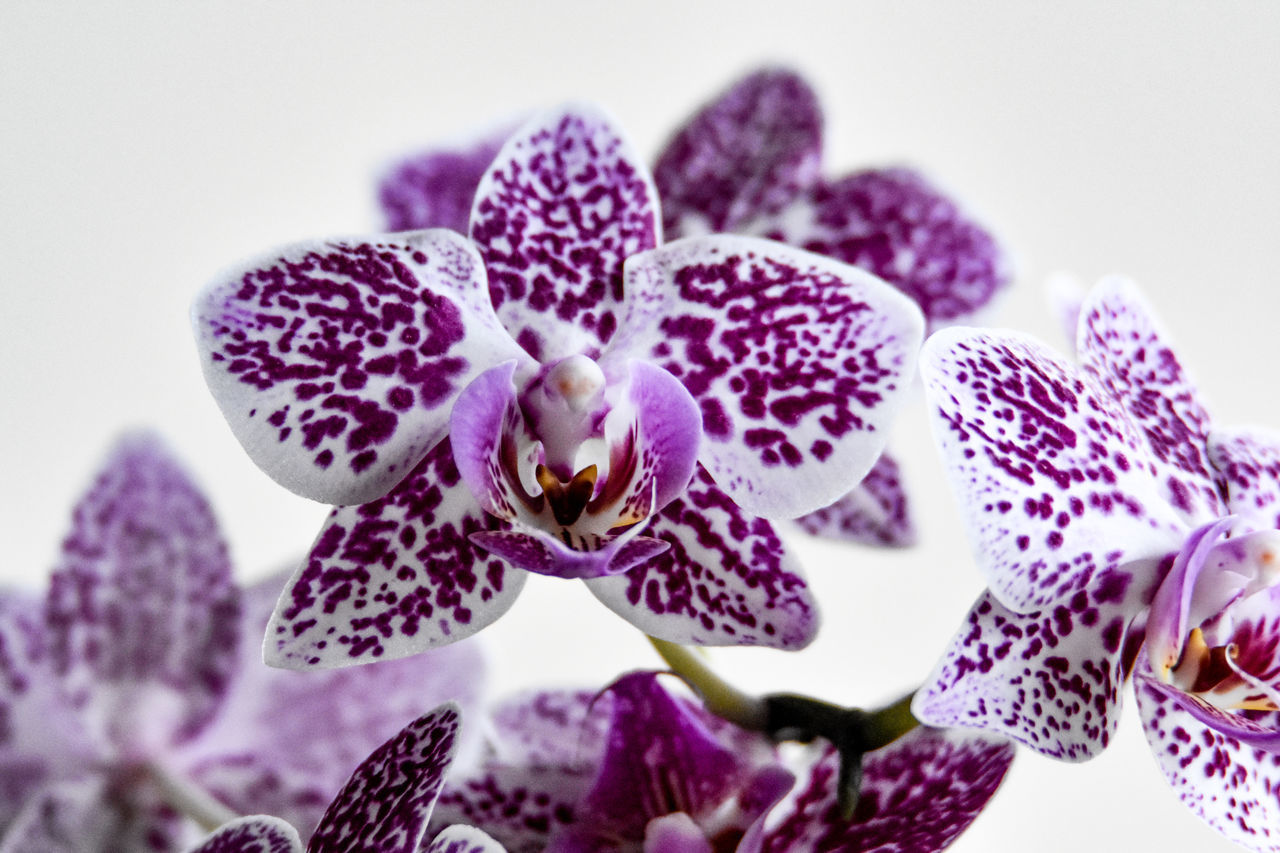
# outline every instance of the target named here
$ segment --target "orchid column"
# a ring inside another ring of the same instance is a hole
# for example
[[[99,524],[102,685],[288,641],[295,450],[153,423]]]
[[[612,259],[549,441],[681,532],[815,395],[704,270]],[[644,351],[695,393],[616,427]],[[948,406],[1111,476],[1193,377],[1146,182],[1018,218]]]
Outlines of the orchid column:
[[[208,288],[193,311],[206,377],[235,433],[264,471],[300,494],[338,505],[275,611],[266,648],[269,661],[293,667],[330,667],[406,655],[473,634],[508,610],[529,571],[584,579],[602,602],[651,635],[679,643],[804,646],[816,629],[816,609],[793,558],[765,518],[790,518],[829,505],[866,474],[883,448],[886,429],[911,379],[924,321],[911,301],[867,272],[755,237],[706,236],[661,245],[659,205],[648,173],[611,123],[593,108],[568,107],[536,118],[509,139],[481,181],[471,216],[469,239],[445,229],[294,245],[232,271]]]

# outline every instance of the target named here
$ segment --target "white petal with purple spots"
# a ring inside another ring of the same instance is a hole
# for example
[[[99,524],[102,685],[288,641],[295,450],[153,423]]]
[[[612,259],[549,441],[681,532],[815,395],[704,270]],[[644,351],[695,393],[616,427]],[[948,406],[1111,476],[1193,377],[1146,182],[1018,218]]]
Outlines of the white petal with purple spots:
[[[917,693],[911,708],[919,720],[931,725],[981,728],[1011,737],[1043,754],[1066,760],[1083,760],[1099,753],[1108,743],[1116,728],[1123,679],[1123,654],[1138,591],[1128,576],[1113,571],[1051,608],[1022,616],[1007,609],[990,593],[984,593],[975,604],[941,662]]]
[[[427,848],[426,853],[506,853],[506,849],[490,836],[475,827],[463,825],[448,826],[435,837]]]
[[[889,425],[912,381],[923,324],[919,309],[901,293],[862,270],[785,246],[752,238],[721,235],[681,240],[629,259],[627,266],[628,303],[621,334],[611,347],[616,353],[651,359],[681,380],[701,406],[705,440],[699,458],[716,480],[746,511],[770,517],[793,517],[832,503],[866,475],[883,449]]]
[[[703,645],[759,645],[787,649],[801,648],[814,638],[818,622],[817,608],[796,560],[768,521],[745,514],[701,467],[686,493],[656,515],[647,529],[649,535],[671,544],[671,549],[619,576],[587,580],[588,587],[603,603],[646,633],[675,643]]]
[[[1086,586],[1094,569],[1175,551],[1188,531],[1179,513],[1166,501],[1153,456],[1142,433],[1107,390],[1030,337],[1015,333],[953,328],[935,333],[924,346],[921,366],[935,434],[968,527],[979,566],[984,570],[993,593],[1009,608],[1027,611],[1050,605]]]
[[[1236,428],[1232,429],[1214,429],[1209,433],[1208,448],[1210,462],[1226,489],[1226,501],[1231,513],[1239,516],[1256,529],[1280,529],[1280,435],[1268,430],[1257,428]]]
[[[504,326],[529,354],[545,364],[578,353],[594,356],[618,328],[617,308],[622,299],[622,263],[627,257],[655,246],[660,240],[656,191],[643,163],[612,123],[594,106],[572,105],[535,117],[508,140],[479,184],[469,232],[485,260],[493,304]]]
[[[297,830],[286,821],[270,815],[251,815],[229,822],[221,827],[193,849],[189,853],[302,853],[303,846]]]
[[[1143,727],[1159,767],[1184,803],[1224,836],[1247,849],[1272,853],[1280,850],[1280,752],[1247,745],[1231,733],[1217,730],[1188,713],[1176,700],[1174,690],[1139,672],[1135,677],[1136,696]],[[1258,728],[1280,732],[1280,713],[1255,713],[1248,721]]]
[[[865,478],[849,492],[830,505],[797,518],[796,523],[809,534],[881,547],[907,547],[915,544],[916,536],[898,463],[887,452],[882,454]]]
[[[1155,316],[1137,289],[1127,279],[1107,278],[1090,292],[1081,307],[1077,347],[1083,366],[1094,373],[1121,402],[1143,432],[1160,466],[1159,475],[1167,500],[1183,514],[1189,525],[1198,525],[1226,513],[1211,470],[1207,445],[1210,419],[1196,389],[1183,370]]]
[[[486,529],[486,521],[456,469],[447,439],[436,446],[408,478],[386,497],[364,505],[335,508],[306,561],[290,581],[269,626],[264,651],[268,663],[291,668],[330,668],[408,655],[468,637],[503,614],[513,603],[528,575],[512,568],[498,557],[482,555],[469,540],[469,535]]]
[[[503,330],[490,305],[484,267],[473,246],[461,235],[441,229],[386,236],[306,243],[288,247],[225,273],[202,294],[193,308],[193,321],[206,379],[231,428],[253,460],[282,485],[306,497],[333,504],[362,503],[387,494],[447,432],[449,408],[457,394],[478,373],[509,358],[527,358]]]

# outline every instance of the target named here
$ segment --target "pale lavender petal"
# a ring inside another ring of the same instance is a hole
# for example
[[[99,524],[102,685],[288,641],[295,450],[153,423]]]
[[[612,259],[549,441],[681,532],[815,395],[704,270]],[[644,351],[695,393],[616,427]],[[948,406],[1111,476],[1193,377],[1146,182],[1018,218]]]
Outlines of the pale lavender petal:
[[[533,438],[526,437],[525,421],[520,409],[513,378],[518,364],[513,360],[496,366],[484,372],[466,387],[457,398],[450,415],[450,441],[457,470],[483,510],[504,520],[532,520],[518,470],[512,470],[523,461],[512,457]]]
[[[833,182],[815,184],[782,212],[747,223],[735,230],[775,239],[863,268],[902,290],[920,305],[931,330],[979,314],[1011,280],[1010,261],[991,235],[919,174],[906,168],[864,171]]]
[[[863,481],[831,505],[799,517],[796,523],[812,535],[883,547],[906,547],[916,544],[916,534],[897,462],[886,452],[881,455]]]
[[[307,497],[333,504],[364,503],[388,493],[447,432],[449,410],[456,395],[478,373],[507,359],[526,357],[501,328],[489,301],[484,265],[467,239],[441,228],[384,237],[306,243],[288,247],[227,272],[207,288],[193,307],[193,322],[205,378],[233,431],[255,462],[282,485]]]
[[[559,767],[494,765],[461,779],[451,777],[437,804],[433,817],[432,830],[459,822],[479,826],[511,853],[543,853],[552,835],[573,824],[575,817],[575,807],[592,782],[594,768],[567,769]]]
[[[657,161],[653,175],[662,200],[664,219],[670,237],[735,230],[744,221],[759,214],[776,212],[817,179],[821,157],[823,120],[816,96],[802,77],[784,69],[762,69],[740,80],[699,111],[676,133]]]
[[[616,331],[623,286],[622,263],[628,256],[656,246],[660,239],[656,193],[646,168],[609,119],[593,107],[574,105],[539,116],[515,133],[497,156],[478,189],[469,230],[487,266],[492,301],[504,326],[529,354],[545,364],[574,353],[596,354]]]
[[[605,749],[614,698],[611,692],[551,690],[530,692],[509,698],[497,706],[492,713],[495,761],[512,766],[557,767],[593,770]]]
[[[76,507],[71,532],[64,541],[59,568],[52,574],[46,609],[51,663],[71,704],[82,709],[89,728],[126,753],[146,754],[194,736],[215,715],[238,663],[240,605],[225,545],[207,501],[154,435],[133,435],[119,441],[90,491]]]
[[[1143,727],[1159,767],[1184,803],[1218,832],[1249,850],[1274,852],[1280,849],[1280,751],[1257,748],[1241,741],[1237,732],[1219,730],[1187,712],[1176,700],[1179,693],[1140,673],[1135,676],[1135,690]],[[1248,723],[1261,730],[1280,731],[1280,714],[1273,712],[1240,716],[1241,724]]]
[[[1232,519],[1225,519],[1200,528],[1193,532],[1179,553],[1153,596],[1145,627],[1147,652],[1158,672],[1168,673],[1183,655],[1183,645],[1191,629],[1210,614],[1201,612],[1199,620],[1191,621],[1193,596],[1197,591],[1197,583],[1213,548],[1234,523]]]
[[[477,643],[465,641],[409,657],[335,670],[302,673],[265,666],[258,643],[245,644],[241,672],[216,722],[182,753],[191,778],[240,814],[260,810],[286,819],[307,837],[318,822],[325,807],[364,758],[425,708],[453,699],[465,714],[478,709],[486,680],[487,661]],[[245,636],[262,637],[285,579],[277,575],[246,590]]]
[[[1228,430],[1212,430],[1208,439],[1209,459],[1226,490],[1226,502],[1230,512],[1241,517],[1252,526],[1263,529],[1280,529],[1280,434],[1257,428],[1237,428]]]
[[[299,834],[287,821],[268,815],[252,815],[229,822],[218,829],[189,853],[302,853],[303,847]]]
[[[349,853],[355,849],[369,853],[416,853],[455,751],[459,720],[457,706],[448,702],[416,720],[379,748],[362,763],[325,813],[320,825],[308,845],[308,853]]]
[[[453,148],[432,150],[405,160],[398,164],[383,177],[379,186],[379,201],[389,231],[431,228],[446,228],[466,234],[477,188],[482,177],[515,127],[504,126],[480,139]]]
[[[1139,658],[1134,678],[1138,695],[1169,706],[1188,722],[1195,721],[1220,735],[1238,742],[1246,747],[1259,749],[1274,754],[1280,754],[1280,714],[1274,711],[1245,711],[1224,710],[1182,690],[1176,686],[1164,683],[1152,675],[1149,662],[1144,655]]]
[[[427,848],[425,853],[506,853],[506,849],[490,836],[475,827],[463,825],[448,826],[435,837]]]
[[[657,817],[650,821],[645,828],[643,843],[643,853],[716,853],[705,832],[686,813],[678,812]]]
[[[1211,420],[1195,386],[1186,375],[1151,309],[1131,282],[1113,277],[1097,285],[1082,304],[1077,346],[1082,365],[1093,372],[1119,400],[1142,430],[1159,464],[1159,476],[1166,500],[1175,506],[1191,526],[1206,523],[1226,512],[1209,459],[1207,443]]]
[[[1024,612],[1049,605],[1086,586],[1093,571],[1111,564],[1161,555],[1178,549],[1188,530],[1177,511],[1169,505],[1154,472],[1157,464],[1140,430],[1110,393],[1034,339],[1013,332],[943,329],[927,341],[920,361],[935,434],[968,527],[974,551],[994,594],[1007,606]]]
[[[668,551],[635,567],[624,575],[588,580],[587,585],[604,604],[645,633],[676,643],[704,645],[760,645],[785,649],[799,649],[813,640],[818,622],[816,603],[805,583],[799,563],[768,521],[744,513],[701,467],[685,495],[656,515],[646,530],[649,535],[672,544]]]
[[[992,594],[984,593],[971,610],[940,663],[918,691],[911,707],[917,718],[930,725],[971,727],[1006,735],[1047,756],[1074,761],[1088,759],[1107,746],[1116,728],[1123,680],[1125,640],[1135,611],[1142,605],[1126,575],[1113,571],[1099,576],[1089,589],[1079,591],[1046,611],[1022,615],[1004,608]]]
[[[668,372],[643,361],[632,360],[627,365],[630,379],[627,390],[627,401],[634,409],[637,422],[635,491],[652,492],[652,502],[659,510],[684,492],[694,474],[702,442],[702,427],[699,406],[682,383]]]
[[[785,818],[769,831],[765,849],[771,853],[790,853],[795,850],[870,853],[933,853],[949,846],[975,819],[998,789],[1014,757],[1014,746],[1003,739],[975,733],[937,730],[919,727],[893,743],[864,757],[862,786],[852,822],[842,818],[835,796],[839,757],[831,750],[811,768],[807,784],[794,800],[787,800]]]
[[[6,826],[34,793],[50,779],[71,777],[93,766],[101,757],[78,715],[59,689],[59,681],[49,667],[47,634],[42,617],[42,603],[32,595],[8,590],[0,592],[0,827]]]
[[[883,450],[889,425],[912,382],[923,322],[918,308],[898,291],[859,269],[792,248],[753,238],[719,235],[681,240],[630,259],[627,264],[628,310],[613,352],[651,359],[681,380],[701,405],[704,439],[699,459],[720,485],[748,512],[769,517],[793,517],[831,504],[865,476]]]
[[[385,498],[364,505],[338,508],[332,513],[307,559],[291,579],[268,628],[264,654],[269,664],[297,669],[330,668],[409,655],[466,638],[498,618],[513,604],[527,576],[496,557],[483,557],[467,537],[486,528],[484,517],[457,471],[447,439],[436,446],[409,476]]]

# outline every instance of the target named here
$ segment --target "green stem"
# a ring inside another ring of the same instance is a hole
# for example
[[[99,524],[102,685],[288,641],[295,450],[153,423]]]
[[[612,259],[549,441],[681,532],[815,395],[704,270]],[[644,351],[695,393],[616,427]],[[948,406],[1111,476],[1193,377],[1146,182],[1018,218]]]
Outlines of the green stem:
[[[680,645],[649,636],[649,641],[674,673],[683,680],[698,694],[708,711],[742,728],[754,731],[766,731],[768,712],[764,700],[748,695],[724,681],[690,650]]]

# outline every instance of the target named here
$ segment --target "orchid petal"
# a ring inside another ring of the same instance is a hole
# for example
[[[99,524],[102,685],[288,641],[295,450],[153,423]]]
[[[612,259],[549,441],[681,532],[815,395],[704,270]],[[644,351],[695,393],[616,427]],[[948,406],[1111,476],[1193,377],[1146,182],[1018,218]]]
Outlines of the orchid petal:
[[[811,768],[806,786],[783,806],[789,813],[769,832],[765,849],[771,853],[788,853],[794,850],[933,853],[949,846],[978,815],[998,789],[1014,757],[1014,746],[1003,739],[980,734],[918,727],[886,747],[864,755],[862,787],[852,820],[843,819],[835,796],[840,757],[831,749]]]
[[[1160,466],[1159,475],[1168,500],[1181,512],[1189,525],[1202,524],[1226,513],[1209,461],[1207,445],[1210,419],[1194,385],[1187,377],[1152,311],[1130,281],[1113,277],[1102,282],[1090,292],[1082,306],[1077,346],[1084,369],[1092,371],[1121,402],[1144,434]]]
[[[446,228],[466,234],[477,188],[483,175],[515,128],[504,126],[497,131],[455,147],[431,151],[403,160],[383,177],[379,185],[379,200],[389,231],[430,228]]]
[[[916,544],[916,535],[897,463],[887,452],[882,454],[862,482],[831,505],[799,517],[796,522],[802,529],[813,535],[884,547],[906,547]]]
[[[523,353],[502,329],[489,302],[484,267],[474,248],[460,235],[441,229],[374,238],[305,243],[288,247],[229,272],[209,286],[193,308],[193,321],[206,380],[233,431],[253,460],[282,485],[306,497],[333,504],[363,503],[383,496],[398,483],[447,432],[449,410],[456,395],[478,372]]]
[[[1139,659],[1138,670],[1135,676],[1136,689],[1139,696],[1168,706],[1185,725],[1195,721],[1221,735],[1247,746],[1280,755],[1280,714],[1274,711],[1244,712],[1223,709],[1152,676],[1149,661],[1144,658]],[[1148,723],[1144,712],[1144,726]]]
[[[1124,646],[1132,615],[1141,605],[1130,577],[1114,570],[1100,576],[1090,588],[1078,592],[1047,610],[1024,615],[1008,610],[989,592],[981,595],[941,661],[917,693],[911,709],[918,719],[930,725],[980,728],[1010,737],[1047,756],[1077,762],[1096,755],[1108,744],[1116,728],[1124,673]]]
[[[1010,262],[992,236],[920,175],[904,168],[858,172],[833,182],[816,184],[782,212],[747,223],[735,230],[777,240],[863,268],[903,291],[920,306],[932,330],[977,315],[1011,280]]]
[[[296,853],[302,853],[303,847],[299,834],[287,821],[268,815],[250,815],[225,824],[209,836],[189,853]]]
[[[865,476],[883,449],[888,427],[912,381],[923,322],[918,308],[898,291],[858,269],[796,249],[753,238],[720,235],[681,240],[627,260],[628,313],[611,351],[650,358],[682,381],[702,408],[704,440],[699,459],[725,491],[748,512],[768,517],[793,517],[831,504]]]
[[[1280,753],[1277,749],[1280,715],[1274,712],[1242,716],[1216,710],[1140,672],[1135,677],[1135,690],[1143,727],[1158,765],[1183,802],[1218,832],[1247,849],[1272,853],[1280,849],[1280,803],[1275,793],[1280,787]],[[1243,735],[1261,736],[1270,731],[1269,749],[1252,746]],[[1193,704],[1201,708],[1206,716],[1196,716],[1189,708]]]
[[[416,853],[455,751],[459,720],[457,706],[447,702],[416,720],[376,750],[360,765],[325,813],[308,846],[309,853],[348,853],[354,849],[374,853]]]
[[[724,799],[744,784],[752,770],[751,763],[718,740],[691,707],[677,700],[658,684],[658,673],[639,672],[623,676],[610,686],[613,708],[606,748],[593,786],[579,806],[583,816],[588,816],[591,829],[604,837],[641,839],[651,819],[675,812],[698,816],[714,810]]]
[[[410,657],[335,670],[303,673],[264,666],[258,643],[242,652],[241,672],[217,720],[184,754],[192,780],[240,813],[260,810],[282,817],[308,836],[331,799],[362,760],[425,707],[454,699],[465,713],[478,707],[486,679],[487,661],[475,642],[461,642]],[[285,579],[276,575],[245,590],[245,634],[262,636]]]
[[[511,607],[527,576],[495,557],[483,558],[467,537],[483,529],[486,522],[454,465],[448,440],[438,443],[408,478],[384,498],[361,506],[337,508],[331,515],[305,563],[293,575],[268,628],[264,652],[268,664],[300,669],[329,668],[410,655],[465,638],[494,621]]]
[[[682,812],[678,812],[657,817],[649,821],[644,830],[643,853],[716,853],[703,831],[690,816]],[[605,849],[602,843],[600,849]]]
[[[464,389],[453,406],[450,421],[450,440],[457,470],[484,511],[503,520],[518,520],[533,523],[534,519],[524,494],[519,493],[522,483],[513,476],[523,472],[508,470],[524,460],[507,458],[533,440],[528,434],[520,408],[513,379],[519,362],[512,360],[485,371]]]
[[[438,803],[433,817],[432,828],[461,823],[483,826],[486,832],[512,853],[543,853],[552,835],[571,825],[575,818],[575,807],[590,786],[594,772],[593,768],[569,768],[550,766],[509,766],[496,764],[459,779],[451,778]]]
[[[492,710],[494,760],[503,765],[545,767],[555,766],[593,771],[605,749],[612,710],[613,696],[608,690],[603,693],[583,690],[531,691],[508,698]]]
[[[735,230],[740,223],[757,215],[776,212],[817,179],[821,157],[823,120],[816,96],[801,76],[783,69],[764,69],[741,79],[690,118],[666,146],[654,169],[654,178],[662,200],[665,223],[671,237]]]
[[[427,848],[425,853],[506,853],[506,849],[489,835],[475,827],[463,825],[448,826],[435,837]]]
[[[491,531],[472,534],[471,541],[477,546],[523,570],[557,577],[584,579],[611,576],[623,573],[667,551],[669,544],[647,536],[588,537],[593,546],[589,551],[570,548],[544,532]]]
[[[660,239],[656,191],[640,159],[608,118],[594,107],[574,105],[544,114],[529,122],[509,139],[481,181],[471,217],[470,234],[485,259],[492,301],[503,324],[531,356],[545,364],[576,353],[594,355],[617,330],[617,307],[622,298],[622,264],[627,257],[657,245]]]
[[[71,704],[82,710],[90,730],[122,751],[144,754],[193,737],[216,715],[236,666],[239,635],[239,593],[233,583],[227,550],[208,503],[154,435],[133,435],[119,441],[91,489],[78,503],[58,568],[52,576],[45,608],[51,663]]]
[[[28,799],[25,806],[4,832],[0,853],[79,853],[104,849],[119,828],[119,815],[108,806],[104,780],[96,778],[77,778],[48,785]]]
[[[1211,464],[1226,488],[1226,501],[1230,512],[1241,517],[1257,529],[1280,529],[1280,434],[1257,428],[1239,428],[1229,430],[1213,430],[1208,437],[1208,451]]]
[[[786,649],[800,649],[812,640],[818,627],[817,605],[804,580],[799,563],[768,521],[745,514],[701,467],[685,495],[656,515],[647,529],[652,537],[671,543],[670,550],[635,567],[624,575],[588,580],[587,585],[604,604],[645,633],[675,643],[705,645],[758,645]]]
[[[943,329],[927,341],[920,362],[936,438],[968,524],[972,544],[994,594],[1009,608],[1025,612],[1048,606],[1088,585],[1093,570],[1121,562],[1160,555],[1177,549],[1188,531],[1178,513],[1169,506],[1153,473],[1156,463],[1141,432],[1111,395],[1091,377],[1076,370],[1035,339],[1012,332]]]

